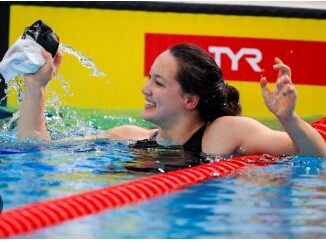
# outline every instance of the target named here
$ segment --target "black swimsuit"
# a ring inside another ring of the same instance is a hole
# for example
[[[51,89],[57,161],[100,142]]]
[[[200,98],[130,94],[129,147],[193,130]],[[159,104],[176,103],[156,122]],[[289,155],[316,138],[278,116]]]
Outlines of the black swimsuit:
[[[184,144],[182,146],[185,151],[187,151],[195,153],[201,153],[202,149],[202,140],[206,127],[206,125],[204,125],[194,133],[190,139]],[[168,146],[168,147],[161,145],[157,143],[156,138],[159,132],[155,132],[149,139],[140,140],[135,143],[130,145],[129,147],[137,149],[156,148],[172,148],[176,146]],[[179,147],[181,146],[177,146],[175,147]]]

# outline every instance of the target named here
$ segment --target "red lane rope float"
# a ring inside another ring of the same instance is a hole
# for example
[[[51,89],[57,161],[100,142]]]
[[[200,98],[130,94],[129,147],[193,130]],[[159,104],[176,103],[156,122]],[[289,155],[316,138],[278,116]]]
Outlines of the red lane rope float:
[[[152,176],[104,188],[46,201],[32,204],[18,208],[5,211],[0,217],[0,238],[12,237],[19,234],[28,233],[42,228],[51,226],[80,217],[100,212],[101,211],[119,207],[133,203],[135,203],[164,194],[170,193],[201,182],[211,179],[225,176],[240,172],[242,169],[254,166],[264,166],[275,162],[278,158],[269,156],[252,155],[254,156],[245,156],[201,165],[189,168]],[[326,141],[326,117],[317,121],[312,124],[322,135]]]
[[[324,117],[316,121],[311,124],[321,135],[326,142],[326,117]]]

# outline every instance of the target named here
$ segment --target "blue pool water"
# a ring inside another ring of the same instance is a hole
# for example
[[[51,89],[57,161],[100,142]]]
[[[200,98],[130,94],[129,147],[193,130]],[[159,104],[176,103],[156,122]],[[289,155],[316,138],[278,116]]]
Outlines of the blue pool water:
[[[214,179],[169,195],[165,195],[145,202],[108,211],[37,231],[30,234],[17,236],[24,238],[326,238],[326,158],[294,157],[268,166],[249,169],[228,177]],[[15,142],[15,132],[0,132],[0,194],[4,203],[4,210],[25,205],[29,203],[60,197],[136,179],[157,173],[190,166],[195,164],[191,157],[179,151],[164,151],[160,150],[142,151],[130,150],[127,142],[99,140],[91,141],[64,141],[47,144],[25,143]]]

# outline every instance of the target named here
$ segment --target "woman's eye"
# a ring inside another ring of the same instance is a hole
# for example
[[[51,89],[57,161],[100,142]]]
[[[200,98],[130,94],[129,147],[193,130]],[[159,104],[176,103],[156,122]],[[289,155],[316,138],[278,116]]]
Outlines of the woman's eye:
[[[155,79],[155,84],[159,86],[163,86],[164,85],[160,82],[156,80]]]
[[[157,75],[150,75],[149,73],[148,77],[148,81],[152,82],[156,85],[158,86],[162,86],[163,88],[164,84],[160,79],[155,76]]]

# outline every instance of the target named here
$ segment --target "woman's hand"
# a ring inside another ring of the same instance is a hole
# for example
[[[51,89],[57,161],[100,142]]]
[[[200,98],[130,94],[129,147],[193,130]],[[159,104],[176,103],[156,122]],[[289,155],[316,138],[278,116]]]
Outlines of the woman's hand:
[[[54,77],[58,70],[62,59],[62,54],[59,50],[54,58],[52,58],[51,54],[43,49],[42,48],[41,53],[45,60],[45,64],[35,73],[26,75],[25,77],[27,84],[29,83],[33,83],[33,85],[36,85],[40,87],[46,87],[50,80]]]
[[[265,77],[260,80],[262,91],[263,97],[266,105],[272,113],[274,113],[277,118],[282,121],[286,120],[293,117],[296,102],[297,94],[293,84],[291,80],[291,71],[289,67],[282,62],[279,58],[275,58],[275,63],[273,66],[274,70],[278,70],[278,76],[275,89],[272,91],[268,89],[267,85],[267,81]]]

